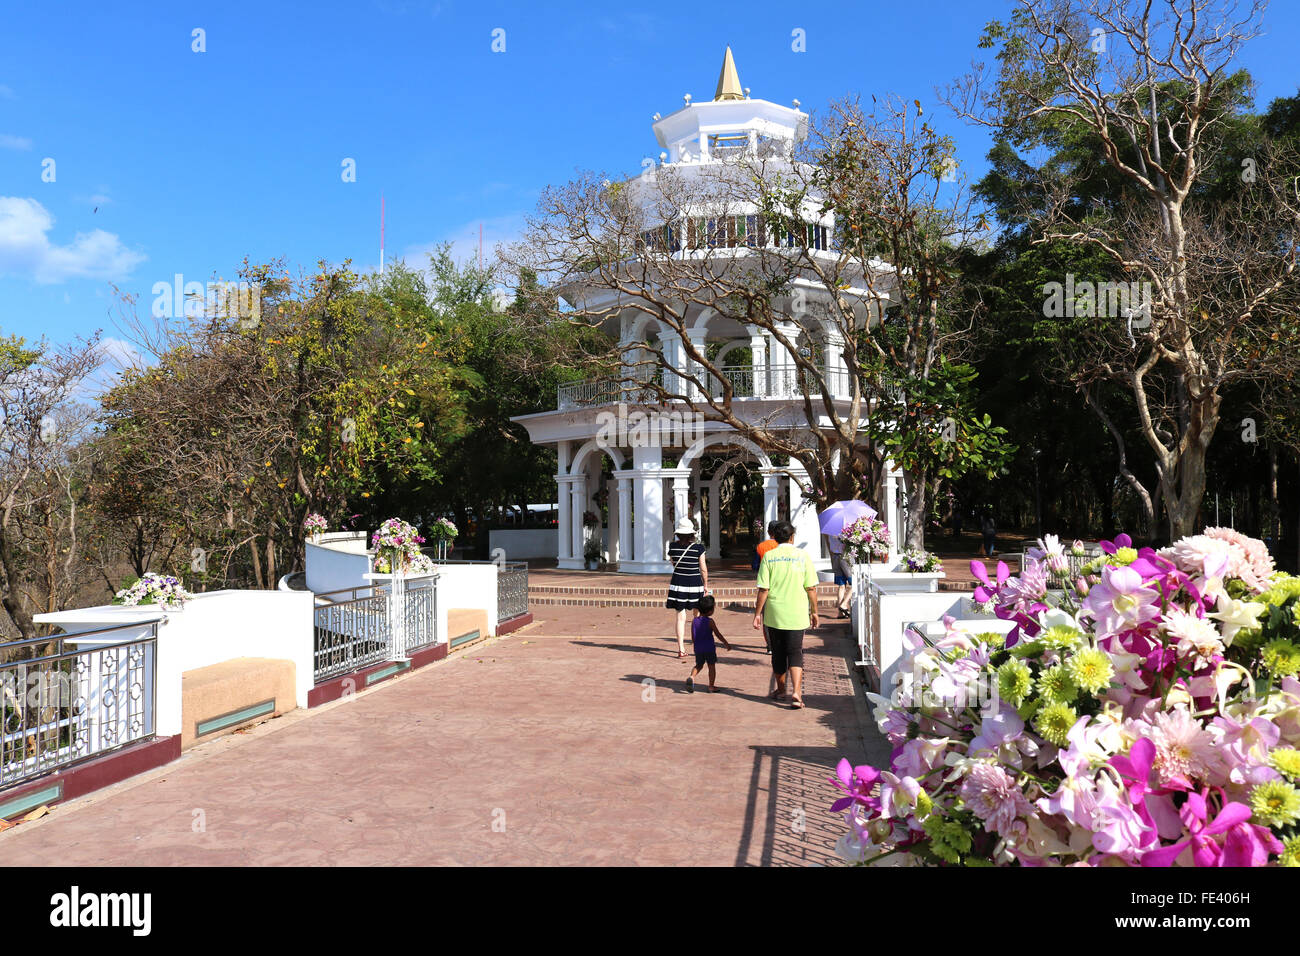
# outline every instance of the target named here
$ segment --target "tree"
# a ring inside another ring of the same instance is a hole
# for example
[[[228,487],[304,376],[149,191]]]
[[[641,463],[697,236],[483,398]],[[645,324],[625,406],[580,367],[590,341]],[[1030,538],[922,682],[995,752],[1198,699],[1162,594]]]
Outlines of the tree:
[[[19,337],[0,338],[0,601],[12,626],[24,640],[38,636],[34,613],[55,611],[82,587],[87,574],[82,562],[86,522],[83,514],[84,446],[81,441],[93,419],[89,409],[76,401],[76,390],[102,359],[95,340],[54,349],[43,342],[29,346]]]
[[[1222,165],[1242,81],[1229,70],[1242,45],[1258,31],[1259,4],[1238,18],[1235,4],[1203,0],[1168,0],[1159,4],[1130,0],[1025,0],[1007,24],[990,24],[980,45],[998,49],[998,69],[991,85],[981,70],[955,85],[949,99],[963,115],[994,127],[1019,146],[1039,144],[1062,132],[1096,141],[1098,161],[1117,186],[1104,202],[1079,205],[1083,169],[1053,166],[1043,170],[1038,211],[1028,213],[1038,243],[1066,242],[1104,254],[1114,273],[1097,279],[1137,283],[1138,295],[1093,294],[1065,304],[1095,318],[1076,342],[1075,382],[1083,386],[1111,382],[1125,389],[1140,435],[1155,461],[1157,495],[1174,539],[1193,531],[1206,487],[1206,460],[1218,423],[1225,389],[1239,382],[1285,379],[1296,372],[1294,351],[1285,344],[1295,336],[1297,204],[1290,178],[1296,163],[1286,150],[1264,139],[1253,155],[1239,157],[1243,176],[1227,199],[1204,196],[1204,185]]]
[[[400,269],[366,289],[348,267],[319,264],[315,272],[294,282],[279,263],[244,267],[243,275],[260,294],[256,317],[209,309],[158,324],[137,323],[137,339],[155,363],[130,371],[103,399],[105,431],[117,449],[110,461],[127,471],[108,474],[108,482],[138,482],[141,505],[156,503],[163,489],[173,489],[171,518],[184,542],[180,555],[188,566],[187,574],[220,583],[247,581],[258,587],[273,587],[279,575],[302,565],[302,520],[310,510],[339,517],[350,497],[372,498],[390,481],[435,474],[439,443],[425,435],[458,413],[450,397],[448,368],[439,361],[440,344],[428,339],[420,310],[425,304],[421,288]]]

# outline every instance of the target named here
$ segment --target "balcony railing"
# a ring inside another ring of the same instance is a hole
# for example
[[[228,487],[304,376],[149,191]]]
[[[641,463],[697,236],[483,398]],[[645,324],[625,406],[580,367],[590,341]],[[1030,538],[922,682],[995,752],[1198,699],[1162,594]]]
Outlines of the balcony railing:
[[[824,382],[836,398],[848,398],[851,394],[852,381],[847,370],[819,370],[815,373],[789,365],[767,366],[756,369],[748,365],[738,366],[724,366],[719,369],[722,379],[731,384],[733,398],[796,398],[803,395],[820,396]],[[659,393],[653,387],[615,378],[599,379],[562,385],[557,388],[557,410],[621,403],[653,403],[659,401]],[[721,379],[701,373],[700,378],[709,382],[713,398],[721,399],[724,390]],[[670,392],[684,392],[687,382],[664,386]]]
[[[88,632],[0,643],[0,762],[0,787],[6,787],[154,736],[156,684],[155,675],[158,621],[120,625]],[[41,652],[49,644],[56,650],[38,657],[11,659],[22,653]],[[65,643],[76,645],[74,650],[65,650]]]

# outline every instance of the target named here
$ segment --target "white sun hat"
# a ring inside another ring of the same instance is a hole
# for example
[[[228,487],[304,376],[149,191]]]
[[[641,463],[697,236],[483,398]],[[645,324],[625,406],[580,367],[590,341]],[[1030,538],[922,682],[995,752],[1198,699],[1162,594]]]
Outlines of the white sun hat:
[[[674,534],[679,535],[693,535],[697,532],[694,524],[689,518],[685,518],[677,523]]]

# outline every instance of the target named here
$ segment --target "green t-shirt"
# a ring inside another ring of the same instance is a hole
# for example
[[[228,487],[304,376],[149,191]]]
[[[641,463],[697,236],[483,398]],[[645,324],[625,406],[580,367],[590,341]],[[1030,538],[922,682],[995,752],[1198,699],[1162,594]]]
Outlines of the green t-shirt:
[[[757,578],[757,587],[769,591],[764,610],[763,621],[767,626],[783,630],[805,630],[810,626],[809,605],[806,589],[815,587],[818,582],[816,569],[809,554],[787,542],[767,552],[761,560]]]

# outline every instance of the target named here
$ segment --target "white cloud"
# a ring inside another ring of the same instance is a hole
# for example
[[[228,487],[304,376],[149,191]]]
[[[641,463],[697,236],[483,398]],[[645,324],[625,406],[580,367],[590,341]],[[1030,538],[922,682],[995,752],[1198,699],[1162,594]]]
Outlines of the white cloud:
[[[441,243],[451,242],[451,257],[459,263],[470,263],[477,264],[479,252],[479,230],[482,225],[482,258],[485,267],[494,263],[496,246],[500,243],[507,243],[517,240],[525,222],[521,214],[509,214],[502,216],[469,222],[436,241],[423,243],[408,247],[402,254],[407,264],[415,268],[423,268],[427,265],[428,257]]]
[[[0,134],[0,148],[4,149],[19,150],[30,150],[33,144],[29,138],[16,136],[9,134]]]
[[[120,338],[102,337],[99,341],[99,348],[102,359],[101,364],[92,373],[76,383],[71,396],[75,401],[93,403],[120,381],[121,373],[131,368],[143,368],[149,364],[133,344]]]
[[[55,219],[38,201],[29,198],[0,196],[0,274],[11,274],[30,278],[41,284],[53,284],[75,278],[116,280],[124,277],[146,258],[143,254],[127,249],[117,235],[100,229],[77,233],[70,244],[62,245],[54,244],[48,235]]]

